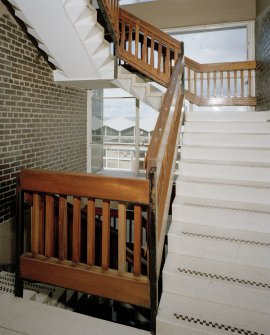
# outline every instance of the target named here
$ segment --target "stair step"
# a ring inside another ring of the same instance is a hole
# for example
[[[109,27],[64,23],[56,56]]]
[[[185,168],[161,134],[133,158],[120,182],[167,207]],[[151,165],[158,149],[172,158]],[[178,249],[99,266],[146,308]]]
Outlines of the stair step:
[[[177,221],[173,221],[169,230],[168,237],[168,248],[169,252],[196,257],[200,257],[225,262],[233,263],[250,266],[270,268],[269,257],[270,259],[270,234],[254,232],[235,230],[195,224],[189,223],[185,223]]]
[[[227,263],[196,257],[185,256],[172,253],[168,253],[165,265],[163,271],[163,291],[171,293],[214,302],[236,307],[243,308],[264,313],[270,313],[270,270],[256,267],[246,266],[231,263]]]
[[[262,122],[266,122],[270,120],[270,111],[260,111],[256,112],[252,111],[248,112],[243,112],[233,111],[231,112],[186,112],[185,115],[185,120],[188,121],[237,121]]]
[[[233,163],[254,165],[261,164],[259,165],[265,164],[270,165],[270,149],[264,148],[259,148],[229,147],[223,146],[223,147],[212,145],[207,146],[197,145],[183,145],[181,149],[181,159],[190,160],[202,160],[212,162],[210,161]]]
[[[202,334],[215,335],[220,334],[261,335],[265,335],[269,333],[270,325],[270,321],[269,314],[261,313],[238,308],[206,301],[168,293],[163,293],[162,295],[157,318],[157,334],[162,335],[177,335],[181,334],[196,335]]]
[[[179,164],[179,174],[181,177],[191,177],[207,179],[224,180],[230,183],[236,183],[258,184],[270,186],[270,167],[262,166],[248,166],[232,164],[213,164],[205,163],[198,160],[197,162],[186,162],[181,160]]]
[[[246,121],[240,122],[241,121],[235,122],[230,122],[226,121],[222,122],[214,121],[211,122],[207,121],[197,122],[191,121],[187,121],[184,126],[185,132],[206,133],[261,133],[270,134],[270,122],[244,122]]]
[[[185,200],[181,197],[177,196],[173,202],[172,219],[174,221],[178,220],[184,222],[205,225],[209,225],[224,228],[228,228],[242,230],[270,233],[270,213],[252,211],[248,211],[240,209],[230,209],[228,205],[223,202],[224,208],[203,205],[199,205],[190,201]]]
[[[270,148],[270,134],[246,134],[230,133],[232,134],[224,133],[183,133],[183,145],[212,145],[214,144],[218,146],[223,146],[240,147],[259,148]]]
[[[217,200],[221,200],[233,202],[240,202],[252,204],[256,205],[250,209],[256,209],[264,211],[267,206],[269,207],[270,199],[270,188],[257,186],[238,185],[234,185],[217,183],[204,182],[202,178],[200,182],[186,181],[182,181],[181,179],[177,179],[176,194],[180,196],[186,197],[203,198]]]

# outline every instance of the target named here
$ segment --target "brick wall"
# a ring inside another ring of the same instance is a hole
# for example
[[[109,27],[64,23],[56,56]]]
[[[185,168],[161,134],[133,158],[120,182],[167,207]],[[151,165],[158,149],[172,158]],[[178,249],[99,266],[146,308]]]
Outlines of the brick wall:
[[[256,84],[256,88],[258,100],[256,109],[261,111],[266,110],[270,110],[270,6],[269,8],[259,16],[256,21],[256,57],[257,63]]]
[[[70,88],[63,88],[54,84],[52,77],[52,72],[48,65],[41,59],[37,59],[37,52],[29,41],[25,38],[24,34],[9,15],[6,14],[0,18],[0,145],[0,223],[7,220],[15,215],[15,182],[16,174],[23,168],[37,168],[61,170],[86,171],[86,91]]]

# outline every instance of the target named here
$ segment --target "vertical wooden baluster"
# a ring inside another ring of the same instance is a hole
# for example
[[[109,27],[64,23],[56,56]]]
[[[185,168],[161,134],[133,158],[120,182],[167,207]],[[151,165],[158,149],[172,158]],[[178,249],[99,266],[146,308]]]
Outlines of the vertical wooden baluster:
[[[151,72],[154,67],[154,41],[155,43],[154,37],[155,36],[151,35],[151,39],[150,54],[150,65],[152,69],[151,68]]]
[[[213,95],[215,98],[217,95],[217,87],[216,83],[217,83],[216,75],[216,71],[214,71],[213,76],[214,76]]]
[[[142,210],[140,205],[135,205],[134,208],[134,275],[140,275],[141,273],[141,245],[142,225]]]
[[[191,70],[192,69],[188,68],[187,78],[188,82],[188,90],[190,93],[191,89],[191,82],[190,84],[191,78]]]
[[[203,89],[204,85],[203,80],[203,74],[201,71],[200,76],[200,83],[201,81],[200,85],[201,83],[200,88],[200,96],[203,97],[204,95]]]
[[[110,258],[110,203],[111,202],[103,200],[102,211],[102,268],[107,269],[109,268]]]
[[[139,40],[139,21],[136,21],[136,26],[135,41],[135,57],[138,58],[139,58],[138,52]]]
[[[59,260],[63,260],[67,259],[67,198],[63,196],[60,196],[59,203]]]
[[[220,75],[220,96],[223,97],[223,85],[224,87],[223,82],[223,73],[221,70]]]
[[[45,206],[44,201],[41,197],[40,206],[39,229],[39,254],[44,255],[45,253],[45,230],[44,213],[44,209],[45,211],[44,204]]]
[[[229,98],[231,96],[231,92],[229,91],[231,91],[231,87],[230,80],[231,80],[230,75],[230,71],[227,71],[227,92],[228,90],[227,95]]]
[[[241,70],[241,97],[244,97],[244,72],[245,71]]]
[[[251,71],[249,68],[248,73],[248,97],[251,97],[252,93],[252,80]]]
[[[120,41],[121,49],[124,50],[125,48],[125,44],[126,36],[125,29],[126,23],[125,25],[125,20],[126,19],[122,18],[122,22],[121,33],[121,43]]]
[[[170,75],[170,51],[169,46],[166,46],[165,67],[165,72],[164,70],[167,79],[169,79]]]
[[[210,95],[210,72],[207,72],[207,96],[209,99]]]
[[[126,270],[126,223],[127,225],[126,218],[126,205],[123,203],[119,203],[118,206],[118,269],[119,273],[123,274]]]
[[[73,200],[73,221],[72,228],[73,226],[72,233],[72,261],[75,263],[79,263],[80,261],[81,239],[81,202],[80,198],[74,197]]]
[[[40,207],[41,199],[39,194],[35,193],[33,196],[33,202],[32,215],[31,234],[31,247],[33,256],[36,256],[39,252],[39,242],[40,218],[41,214],[40,211]]]
[[[132,54],[132,33],[133,29],[132,22],[129,22],[129,43],[128,41],[129,45],[128,50],[129,54]]]
[[[197,95],[197,72],[194,71],[194,94]]]
[[[142,49],[142,60],[143,62],[147,62],[147,35],[145,30],[144,32],[143,44]]]
[[[45,225],[45,256],[48,257],[53,257],[54,255],[54,205],[54,197],[51,195],[46,195],[46,213],[45,218],[46,216]]]
[[[237,94],[237,90],[238,92],[237,85],[237,70],[235,70],[234,73],[234,95],[236,98]]]
[[[159,41],[158,48],[158,73],[162,72],[161,71],[161,67],[162,51],[162,45]]]
[[[95,264],[95,200],[90,198],[87,202],[87,264],[91,266]]]

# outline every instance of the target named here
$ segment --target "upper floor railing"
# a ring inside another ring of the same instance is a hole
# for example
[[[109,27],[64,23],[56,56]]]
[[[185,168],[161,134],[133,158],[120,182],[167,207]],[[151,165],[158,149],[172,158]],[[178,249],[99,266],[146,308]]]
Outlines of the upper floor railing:
[[[223,105],[224,106],[256,106],[255,83],[255,79],[256,61],[229,62],[225,63],[200,64],[186,57],[185,58],[185,82],[185,98],[191,102],[199,106]]]

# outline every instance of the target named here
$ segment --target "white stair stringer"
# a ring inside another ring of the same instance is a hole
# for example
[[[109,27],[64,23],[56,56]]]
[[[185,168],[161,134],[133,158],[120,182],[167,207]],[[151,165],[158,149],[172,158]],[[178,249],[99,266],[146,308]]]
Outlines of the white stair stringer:
[[[176,183],[176,196],[173,204],[171,225],[168,234],[168,253],[163,272],[163,291],[157,318],[157,334],[187,334],[191,335],[220,334],[267,335],[270,329],[270,140],[269,126],[270,112],[223,112],[213,113],[195,112],[186,114],[178,181]]]
[[[163,92],[139,76],[130,72],[122,66],[118,66],[118,74],[117,79],[113,80],[113,84],[118,87],[123,89],[138,99],[142,101],[156,110],[160,111],[159,110],[161,106],[163,98]]]

